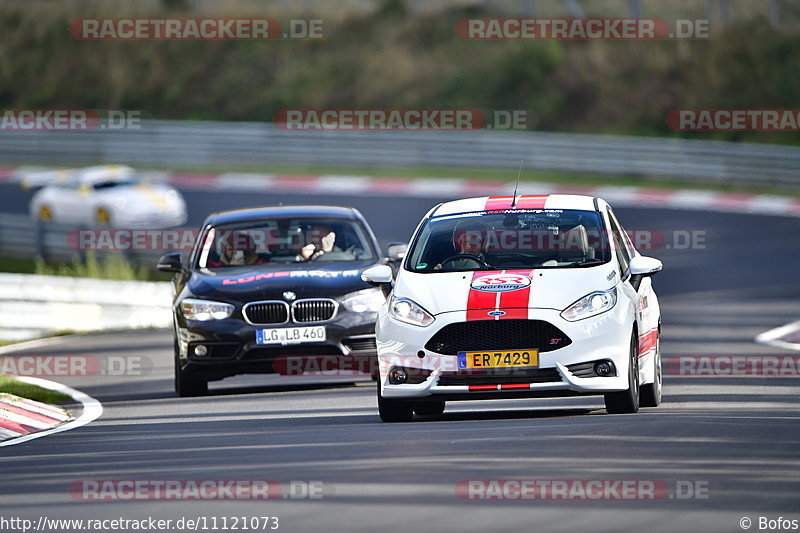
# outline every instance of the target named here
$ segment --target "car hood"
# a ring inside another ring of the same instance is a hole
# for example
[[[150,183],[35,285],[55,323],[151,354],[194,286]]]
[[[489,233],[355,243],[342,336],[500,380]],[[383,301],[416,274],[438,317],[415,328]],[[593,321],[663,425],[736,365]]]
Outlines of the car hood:
[[[196,297],[241,304],[254,301],[275,299],[286,300],[284,292],[294,292],[297,299],[308,298],[335,298],[356,291],[371,287],[361,279],[361,272],[376,263],[369,261],[345,261],[338,262],[311,264],[283,264],[231,267],[219,269],[193,271],[187,285],[188,292]]]
[[[142,183],[140,184],[116,188],[100,192],[98,196],[111,201],[123,202],[126,208],[131,210],[144,209],[156,209],[163,212],[179,209],[185,209],[185,203],[179,192],[172,187],[161,184]]]
[[[470,309],[542,308],[562,310],[582,297],[594,291],[609,289],[617,284],[619,277],[612,262],[597,266],[578,268],[543,268],[539,269],[440,273],[416,273],[403,271],[398,278],[394,291],[395,296],[411,298],[433,315]]]

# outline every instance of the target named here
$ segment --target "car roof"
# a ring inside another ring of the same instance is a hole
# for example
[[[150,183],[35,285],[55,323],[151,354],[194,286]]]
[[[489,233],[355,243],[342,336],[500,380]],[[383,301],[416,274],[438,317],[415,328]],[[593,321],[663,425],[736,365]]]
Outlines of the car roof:
[[[345,218],[359,221],[363,218],[357,210],[351,207],[315,205],[288,205],[286,206],[267,206],[220,211],[210,214],[207,218],[205,224],[216,225],[237,222],[256,220],[267,218],[302,217],[321,217],[325,216],[339,218]]]
[[[469,212],[516,209],[554,209],[597,210],[596,198],[592,196],[567,194],[546,194],[544,195],[518,195],[512,207],[513,196],[479,197],[458,200],[442,203],[430,216],[441,216]]]
[[[131,167],[123,165],[99,165],[101,166],[87,167],[75,170],[71,180],[85,184],[91,184],[99,182],[129,180],[137,175],[136,171]]]

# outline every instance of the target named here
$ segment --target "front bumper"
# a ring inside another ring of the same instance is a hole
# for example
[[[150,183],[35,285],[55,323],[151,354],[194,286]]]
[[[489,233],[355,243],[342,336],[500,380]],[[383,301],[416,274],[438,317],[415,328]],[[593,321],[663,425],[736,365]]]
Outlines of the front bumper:
[[[184,320],[180,312],[176,312],[176,346],[179,363],[183,371],[202,373],[206,379],[214,380],[240,374],[261,373],[300,374],[304,372],[330,369],[331,365],[353,371],[369,373],[375,370],[374,321],[375,313],[356,313],[340,310],[334,319],[321,323],[290,323],[271,326],[254,326],[234,316],[228,319],[201,322]],[[281,345],[266,345],[256,343],[256,330],[263,329],[307,326],[325,326],[326,338],[325,342]],[[195,348],[202,343],[208,350],[207,355],[200,357],[195,352]]]
[[[455,400],[463,399],[510,398],[525,396],[548,397],[600,394],[628,389],[628,370],[630,362],[630,340],[635,316],[619,303],[611,310],[598,316],[575,322],[565,321],[555,309],[528,309],[528,320],[543,320],[555,326],[568,336],[571,341],[569,345],[550,351],[540,352],[538,368],[488,370],[476,373],[458,369],[458,356],[431,352],[425,345],[435,334],[447,325],[466,321],[465,311],[438,314],[433,324],[425,328],[404,324],[388,316],[384,307],[379,314],[376,328],[381,394],[387,398],[415,398],[432,397]],[[590,376],[578,370],[598,361],[611,361],[615,368],[615,375],[606,377]],[[397,366],[413,370],[408,374],[414,378],[403,384],[389,384],[388,373]],[[495,350],[521,348],[521,346],[495,346]]]

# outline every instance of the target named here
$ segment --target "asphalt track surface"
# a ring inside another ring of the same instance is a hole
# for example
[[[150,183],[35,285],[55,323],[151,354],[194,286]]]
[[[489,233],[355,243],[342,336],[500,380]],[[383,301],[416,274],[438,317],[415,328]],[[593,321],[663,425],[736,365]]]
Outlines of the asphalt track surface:
[[[404,424],[381,424],[377,416],[374,384],[369,381],[248,375],[213,383],[210,397],[179,400],[172,391],[171,337],[166,331],[77,336],[19,353],[42,355],[90,354],[100,358],[121,357],[145,361],[142,375],[98,376],[60,380],[101,400],[105,415],[88,426],[1,450],[0,517],[110,519],[279,516],[281,532],[336,531],[669,531],[741,531],[740,518],[749,517],[757,531],[759,517],[800,519],[800,380],[796,377],[687,377],[665,374],[663,405],[631,415],[606,415],[601,397],[541,400],[450,403],[444,415]],[[793,218],[621,207],[616,210],[628,229],[705,231],[708,246],[695,250],[660,249],[649,253],[664,261],[664,271],[653,279],[663,312],[663,353],[666,361],[686,355],[761,355],[793,353],[753,343],[755,335],[800,317],[800,220]],[[161,501],[84,502],[69,494],[70,483],[84,479],[145,480],[260,479],[324,483],[323,499],[189,502]],[[464,501],[454,487],[461,480],[522,478],[561,480],[654,480],[670,488],[670,495],[654,501]],[[309,202],[355,205],[363,212],[383,242],[407,239],[417,221],[436,200],[403,198],[185,192],[193,225],[211,210],[259,204]],[[0,210],[24,213],[28,193],[0,185]],[[685,498],[689,485],[701,498]]]

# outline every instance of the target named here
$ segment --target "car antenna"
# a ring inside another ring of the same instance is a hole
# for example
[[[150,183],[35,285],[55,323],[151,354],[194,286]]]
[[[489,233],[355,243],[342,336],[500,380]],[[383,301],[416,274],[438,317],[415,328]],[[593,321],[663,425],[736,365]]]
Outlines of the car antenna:
[[[519,168],[514,191],[513,196],[511,207],[512,209],[515,208],[516,203],[517,193],[519,183],[522,169],[524,163],[524,159],[522,159],[520,163],[520,167]]]

